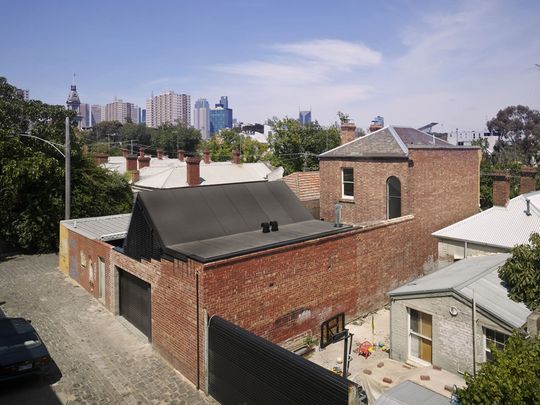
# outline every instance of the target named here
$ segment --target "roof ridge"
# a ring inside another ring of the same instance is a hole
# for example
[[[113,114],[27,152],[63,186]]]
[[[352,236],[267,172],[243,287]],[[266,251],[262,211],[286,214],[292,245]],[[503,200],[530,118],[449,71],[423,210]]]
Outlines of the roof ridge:
[[[363,136],[362,137],[358,137],[346,143],[340,145],[334,148],[324,152],[318,156],[323,156],[331,152],[339,149],[343,147],[351,144],[360,140],[366,139],[368,137],[386,129],[390,126],[386,126]]]
[[[389,131],[392,135],[404,153],[408,156],[409,152],[408,148],[403,141],[397,132],[394,128],[392,125],[388,126]]]
[[[474,282],[482,278],[486,275],[494,271],[502,266],[502,259],[501,261],[494,265],[480,272],[474,276],[467,280],[462,282],[455,286],[451,287],[452,291],[458,292],[463,288],[468,286]],[[509,254],[501,253],[501,254],[506,256],[509,257]],[[508,259],[506,258],[505,257],[504,262]],[[492,256],[498,256],[499,254],[495,255]],[[484,256],[479,256],[482,257],[486,257]],[[465,259],[463,260],[467,260],[469,259]],[[492,255],[487,255],[490,256]]]

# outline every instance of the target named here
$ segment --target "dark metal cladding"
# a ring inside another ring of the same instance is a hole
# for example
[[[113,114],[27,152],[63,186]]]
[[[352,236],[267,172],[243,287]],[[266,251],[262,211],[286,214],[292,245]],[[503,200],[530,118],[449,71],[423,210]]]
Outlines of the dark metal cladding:
[[[350,384],[357,388],[354,383],[326,369],[245,330],[217,316],[210,318],[208,329],[208,344],[209,378],[208,382],[209,394],[222,404],[278,404],[285,405],[348,404]]]

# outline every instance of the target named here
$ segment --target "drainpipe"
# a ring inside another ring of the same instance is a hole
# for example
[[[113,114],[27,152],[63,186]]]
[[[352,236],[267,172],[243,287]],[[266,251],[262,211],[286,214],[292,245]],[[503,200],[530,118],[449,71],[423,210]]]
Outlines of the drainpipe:
[[[197,336],[196,340],[197,348],[197,388],[199,391],[200,387],[200,349],[199,345],[200,337],[199,338],[200,333],[199,304],[199,272],[197,269],[196,274],[196,314]]]
[[[472,295],[472,317],[473,323],[472,327],[473,339],[472,351],[473,349],[473,376],[476,377],[476,314],[476,307],[475,292],[473,288]]]

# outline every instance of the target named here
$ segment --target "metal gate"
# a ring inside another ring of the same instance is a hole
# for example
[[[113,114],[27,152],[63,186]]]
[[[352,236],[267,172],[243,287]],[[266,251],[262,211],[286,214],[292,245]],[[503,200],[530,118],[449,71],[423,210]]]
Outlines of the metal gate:
[[[119,287],[120,314],[141,331],[151,340],[151,288],[150,284],[140,279],[129,273],[119,269]]]
[[[334,405],[356,403],[358,385],[281,347],[251,333],[219,317],[215,316],[210,319],[208,326],[208,393],[222,404],[293,404],[297,405],[308,404],[330,404]]]

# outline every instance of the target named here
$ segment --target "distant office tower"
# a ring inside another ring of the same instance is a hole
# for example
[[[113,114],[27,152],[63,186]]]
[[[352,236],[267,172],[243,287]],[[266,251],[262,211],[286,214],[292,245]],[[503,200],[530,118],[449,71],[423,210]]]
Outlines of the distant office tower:
[[[200,131],[203,139],[208,139],[210,136],[210,111],[209,104],[207,100],[202,98],[195,101],[194,112],[194,127]]]
[[[29,101],[29,90],[27,89],[17,89],[16,91],[19,96],[23,98],[24,101]]]
[[[189,95],[183,94],[176,94],[172,90],[160,95],[152,97],[146,101],[146,126],[155,128],[167,123],[174,124],[179,123],[188,126],[191,124],[191,99]]]
[[[104,120],[103,119],[104,117],[103,114],[103,107],[100,105],[92,105],[91,108],[91,125],[92,127]]]
[[[90,104],[86,103],[81,103],[79,109],[80,114],[81,118],[81,128],[89,128],[92,126],[91,123],[91,108]]]
[[[82,118],[80,112],[80,104],[81,104],[77,89],[75,84],[72,84],[70,88],[70,93],[69,91],[68,97],[66,101],[66,106],[68,110],[70,110],[75,111],[77,115],[75,118],[76,122],[77,121],[79,129],[82,125]]]
[[[210,109],[210,133],[214,134],[225,128],[232,128],[233,124],[233,113],[232,109],[228,108],[228,100],[227,96],[221,96],[220,103],[215,105],[216,108]]]
[[[134,103],[124,102],[120,99],[115,99],[115,101],[106,105],[105,108],[105,121],[118,121],[124,125],[128,120],[128,116],[132,123],[139,123],[138,108]]]
[[[139,123],[144,124],[146,124],[146,109],[140,108],[139,121]]]
[[[299,111],[299,121],[303,126],[311,124],[311,111]]]

